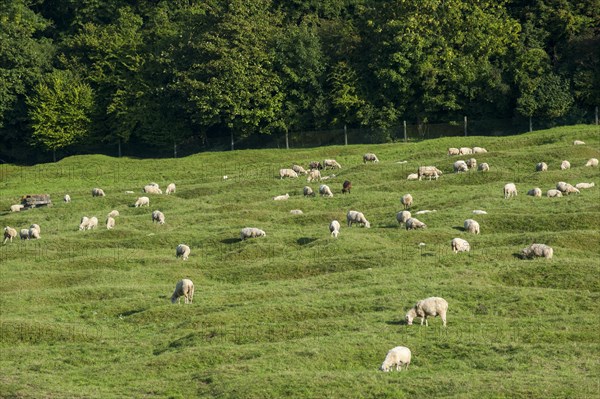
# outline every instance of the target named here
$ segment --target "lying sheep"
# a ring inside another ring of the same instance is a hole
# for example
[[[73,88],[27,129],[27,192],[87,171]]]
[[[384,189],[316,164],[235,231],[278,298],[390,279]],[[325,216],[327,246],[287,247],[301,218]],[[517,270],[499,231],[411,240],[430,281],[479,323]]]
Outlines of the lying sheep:
[[[341,229],[340,223],[336,220],[334,220],[330,222],[329,227],[329,231],[330,231],[332,236],[336,238],[337,238],[340,232],[340,227]]]
[[[536,164],[536,171],[539,172],[544,172],[548,170],[548,165],[544,162],[540,162]]]
[[[415,218],[411,217],[405,223],[406,230],[420,229],[424,229],[428,226],[424,223]]]
[[[292,170],[298,174],[302,174],[307,175],[308,173],[302,166],[298,165],[293,165],[292,168]]]
[[[507,199],[508,199],[514,196],[517,196],[517,191],[516,187],[514,183],[507,183],[504,187],[503,194],[504,192],[504,198]]]
[[[365,217],[363,213],[356,211],[350,210],[347,214],[347,221],[348,227],[351,227],[353,223],[361,224],[362,225],[366,228],[370,228],[370,224],[369,222]]]
[[[29,229],[29,233],[28,231],[29,237],[31,239],[40,239],[41,231],[41,230],[40,226],[36,224],[32,224]]]
[[[399,224],[406,223],[406,221],[410,219],[412,216],[410,212],[406,210],[402,211],[401,211],[396,214],[396,218]]]
[[[397,371],[402,371],[402,366],[404,366],[407,371],[409,365],[411,361],[411,351],[407,347],[399,346],[390,350],[387,354],[385,359],[380,367],[380,371],[389,372],[394,366]]]
[[[149,207],[149,203],[150,201],[148,197],[139,197],[134,204],[134,207],[139,207],[144,206],[144,205]]]
[[[4,229],[4,239],[3,244],[7,244],[5,243],[10,240],[11,243],[13,239],[13,238],[17,236],[17,232],[16,229],[9,227],[11,226],[6,226]]]
[[[470,148],[466,147],[462,147],[460,148],[459,149],[459,154],[462,155],[469,155],[473,153],[473,150]]]
[[[490,170],[489,165],[488,163],[481,163],[478,167],[478,171],[486,172]]]
[[[343,168],[341,166],[336,160],[332,159],[325,159],[323,162],[323,168],[325,169],[329,168],[334,169],[338,168],[339,169]]]
[[[92,196],[95,197],[104,197],[105,195],[104,191],[102,189],[98,188],[93,188],[92,191]]]
[[[460,152],[458,148],[449,148],[447,154],[449,156],[460,155]]]
[[[63,198],[63,200],[65,203],[69,203],[71,202],[71,198],[69,194],[65,194]]]
[[[156,222],[161,225],[165,223],[165,218],[164,214],[160,211],[158,210],[156,210],[152,212],[152,221],[153,223]]]
[[[292,169],[280,169],[279,172],[280,179],[283,179],[284,177],[291,178],[297,178],[298,176],[298,174]]]
[[[303,189],[303,192],[304,196],[315,196],[315,194],[311,187],[307,186],[306,185]]]
[[[429,181],[433,177],[436,181],[438,177],[442,175],[442,173],[439,169],[434,166],[422,166],[418,168],[418,180],[422,180],[422,177],[429,177]]]
[[[418,180],[419,178],[419,177],[418,173],[412,173],[407,176],[407,180]]]
[[[469,252],[470,250],[470,245],[466,240],[459,238],[454,238],[451,242],[451,246],[454,253],[463,252]]]
[[[178,282],[171,298],[171,302],[174,304],[176,301],[180,305],[180,299],[183,295],[185,304],[191,304],[193,300],[194,290],[194,286],[193,282],[189,279],[183,279]]]
[[[478,222],[472,219],[466,219],[464,222],[464,230],[467,232],[474,234],[480,234],[480,226]]]
[[[324,197],[333,197],[333,194],[329,186],[322,184],[324,185],[320,185],[319,189],[319,193]]]
[[[586,143],[580,140],[574,140],[573,143],[573,145],[583,145]]]
[[[273,197],[273,200],[277,201],[281,201],[289,199],[289,194],[287,193],[284,195],[280,195]]]
[[[88,217],[84,216],[81,219],[79,227],[79,230],[86,230],[88,225],[89,221]]]
[[[472,213],[475,214],[479,215],[483,215],[487,214],[487,212],[483,210],[473,210]]]
[[[86,226],[86,230],[90,230],[96,228],[98,224],[98,220],[97,217],[94,216],[89,219],[87,224]]]
[[[337,177],[335,176],[337,175],[333,174],[328,176],[323,176],[321,177],[321,181],[326,180],[333,178]]]
[[[548,190],[546,195],[550,198],[555,197],[562,197],[562,193],[559,190],[553,189],[549,190]]]
[[[404,209],[408,209],[412,206],[413,202],[413,198],[411,194],[404,194],[406,195],[402,196],[400,202],[403,204],[404,208]]]
[[[420,210],[422,211],[418,211],[414,214],[417,215],[426,214],[428,213],[437,212],[437,210]]]
[[[363,162],[365,163],[369,162],[378,163],[379,161],[376,155],[372,153],[367,153],[363,155]]]
[[[162,194],[162,191],[157,184],[150,184],[143,187],[142,192],[150,194]]]
[[[557,188],[562,194],[567,195],[574,193],[579,194],[580,192],[579,190],[570,184],[565,182],[558,182],[556,186],[556,190]]]
[[[20,232],[20,239],[23,240],[28,240],[29,238],[29,229],[21,229]]]
[[[522,258],[543,257],[547,259],[552,259],[553,255],[553,249],[545,244],[538,244],[534,243],[527,247],[522,250],[521,253]]]
[[[481,147],[473,147],[472,150],[473,154],[483,153],[487,153],[488,152],[485,148]]]
[[[176,185],[174,183],[170,183],[167,187],[165,192],[167,195],[172,194],[176,192]]]
[[[575,187],[578,189],[587,189],[591,188],[595,186],[595,183],[587,183],[583,182],[581,183],[577,183]]]
[[[527,192],[527,195],[536,197],[540,197],[542,196],[542,192],[541,189],[536,187],[532,189]]]
[[[107,216],[107,217],[111,217],[114,218],[120,216],[119,211],[117,210],[112,210]]]
[[[565,170],[570,169],[570,165],[571,166],[569,161],[565,160],[563,161],[562,162],[560,168],[561,170]]]
[[[266,237],[266,233],[262,230],[257,228],[246,227],[241,230],[240,234],[240,238],[242,241],[248,238],[262,237]]]
[[[293,209],[295,210],[290,210],[290,213],[294,215],[302,215],[303,213],[303,211],[299,209]]]
[[[587,167],[597,167],[599,162],[598,163],[598,159],[594,158],[590,158],[585,165]]]
[[[106,228],[109,230],[114,228],[115,226],[115,220],[114,218],[109,216],[106,221]]]
[[[311,169],[311,170],[308,175],[307,180],[307,182],[318,181],[320,181],[321,177],[320,171],[317,169]]]
[[[469,169],[475,169],[477,166],[477,162],[475,158],[469,158],[466,162],[467,165]]]
[[[342,193],[342,194],[349,193],[350,193],[352,188],[352,184],[349,180],[345,180],[343,184]]]
[[[309,163],[309,169],[312,170],[321,170],[323,169],[323,165],[319,162],[317,161],[313,161]]]
[[[453,169],[455,173],[465,172],[469,170],[467,163],[463,160],[457,160],[459,161],[455,161],[453,165]]]
[[[24,205],[18,204],[14,204],[16,205],[11,205],[10,209],[12,213],[13,212],[20,212],[24,207]]]
[[[190,254],[190,247],[184,244],[179,244],[176,248],[176,258],[177,258],[181,257],[183,261],[187,260]]]
[[[405,319],[408,325],[412,325],[414,318],[419,317],[421,318],[421,326],[425,321],[425,325],[428,326],[427,317],[430,316],[434,317],[439,315],[442,320],[444,328],[446,325],[446,316],[448,308],[448,304],[446,300],[440,297],[429,297],[416,303],[406,314]]]

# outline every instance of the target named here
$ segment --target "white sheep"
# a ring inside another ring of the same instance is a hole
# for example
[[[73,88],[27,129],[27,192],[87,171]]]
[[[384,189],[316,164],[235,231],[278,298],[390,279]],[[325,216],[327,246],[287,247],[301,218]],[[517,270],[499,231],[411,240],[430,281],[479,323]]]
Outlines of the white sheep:
[[[367,153],[363,155],[363,162],[365,163],[369,162],[378,163],[379,161],[377,157],[374,153]]]
[[[402,211],[401,211],[396,214],[396,218],[399,224],[406,223],[406,221],[412,217],[411,213],[409,211],[405,210],[404,210]]]
[[[467,159],[466,163],[469,169],[475,169],[477,166],[477,162],[475,158],[471,158]]]
[[[290,213],[294,215],[302,215],[303,213],[303,211],[299,209],[293,209],[295,210],[290,210]]]
[[[162,194],[162,191],[156,183],[152,183],[147,185],[142,189],[142,192],[150,194]]]
[[[322,184],[324,185],[320,185],[319,189],[319,193],[323,196],[326,197],[333,197],[333,194],[329,186]]]
[[[134,207],[139,207],[144,206],[144,205],[149,207],[149,205],[150,201],[148,197],[142,196],[144,197],[139,197],[134,204]]]
[[[157,210],[156,210],[152,212],[152,221],[153,223],[156,222],[161,225],[165,223],[165,216],[161,211]]]
[[[85,216],[84,215],[81,219],[79,227],[79,230],[86,230],[89,222],[89,218]]]
[[[336,169],[336,168],[340,169],[342,168],[341,166],[336,160],[332,159],[325,159],[322,164],[324,169],[330,168],[332,169]]]
[[[573,143],[573,145],[585,145],[585,142],[584,142],[580,140],[574,140]]]
[[[424,177],[429,177],[429,181],[433,177],[436,181],[438,177],[442,175],[442,171],[437,168],[434,166],[420,166],[417,173],[418,175],[418,180],[421,180],[423,176]]]
[[[13,212],[20,212],[24,207],[24,205],[18,204],[14,204],[16,205],[11,205],[10,209],[12,213]]]
[[[36,224],[32,224],[29,229],[29,238],[32,239],[40,239],[41,231],[41,230],[40,226]]]
[[[504,187],[503,194],[504,192],[504,198],[507,199],[508,199],[514,196],[517,196],[517,189],[514,183],[507,183]]]
[[[488,152],[485,148],[481,147],[473,147],[472,150],[473,154],[483,153],[487,153]]]
[[[193,300],[194,290],[194,286],[193,282],[189,279],[182,279],[177,283],[174,291],[171,298],[171,302],[174,304],[176,301],[180,305],[180,299],[183,295],[185,304],[191,304]]]
[[[266,233],[262,230],[257,228],[248,227],[241,229],[240,236],[240,238],[242,241],[248,238],[262,237],[266,237]]]
[[[463,160],[456,160],[453,165],[453,169],[455,173],[465,172],[469,170],[467,163]]]
[[[571,166],[569,161],[565,160],[563,161],[562,162],[560,168],[561,170],[565,170],[570,169]]]
[[[562,195],[561,191],[554,189],[550,189],[552,190],[548,190],[546,194],[548,198],[557,197],[562,197]]]
[[[65,203],[69,203],[71,202],[71,198],[69,194],[65,194],[63,198],[63,200]]]
[[[483,215],[487,214],[487,212],[483,210],[473,210],[472,213],[475,214],[479,215]]]
[[[544,162],[540,162],[536,164],[536,171],[539,172],[544,172],[548,170],[548,165]]]
[[[350,210],[347,214],[347,221],[348,227],[351,227],[353,223],[361,224],[366,228],[370,228],[370,224],[369,222],[365,217],[363,213],[356,211]]]
[[[524,258],[540,257],[544,257],[547,259],[552,259],[553,255],[553,249],[545,244],[537,244],[535,243],[525,248],[521,252],[521,256]]]
[[[556,185],[556,189],[557,189],[566,195],[573,193],[579,194],[580,192],[579,190],[570,184],[565,182],[558,182]]]
[[[454,253],[463,252],[469,252],[470,250],[470,245],[466,240],[459,238],[454,238],[451,242],[451,246]]]
[[[304,196],[315,196],[315,194],[311,187],[307,186],[306,185],[303,189],[303,192]]]
[[[292,170],[296,172],[298,174],[302,174],[307,175],[308,173],[302,166],[298,165],[293,165],[292,168]]]
[[[98,224],[98,220],[96,216],[90,218],[87,224],[86,229],[89,230],[96,228]]]
[[[402,367],[405,366],[406,371],[411,361],[411,351],[407,347],[399,346],[389,350],[382,364],[379,369],[380,370],[385,372],[389,372],[394,366],[397,371],[402,371]]]
[[[407,176],[407,180],[418,180],[419,178],[419,177],[418,173],[412,173]]]
[[[107,216],[107,217],[111,217],[114,218],[120,216],[119,211],[117,210],[112,210]]]
[[[104,197],[105,195],[104,191],[100,188],[93,188],[92,191],[92,196],[95,197]]]
[[[281,201],[289,199],[289,193],[284,194],[286,195],[280,195],[273,197],[273,200],[277,201]]]
[[[402,196],[400,202],[403,204],[404,208],[404,209],[408,209],[412,206],[413,202],[413,198],[411,194],[404,194],[406,195]]]
[[[478,222],[472,219],[466,219],[464,222],[464,230],[470,233],[475,234],[480,234],[480,226]]]
[[[446,300],[440,297],[429,297],[416,303],[406,314],[405,319],[408,325],[412,325],[414,318],[419,317],[421,318],[421,326],[425,321],[425,325],[428,326],[427,317],[430,316],[434,317],[439,315],[442,320],[444,328],[446,325],[446,316],[448,308],[448,304]]]
[[[487,163],[481,163],[478,167],[478,171],[486,172],[490,170],[489,164]]]
[[[587,167],[597,167],[599,163],[598,159],[594,158],[590,158],[585,165]]]
[[[309,173],[307,178],[307,182],[320,181],[321,177],[321,174],[319,170],[317,169],[311,169]]]
[[[115,220],[114,218],[109,216],[106,221],[106,228],[109,230],[115,227]]]
[[[176,185],[174,183],[170,183],[167,187],[165,192],[167,195],[172,194],[176,192]]]
[[[30,238],[29,235],[29,229],[21,229],[20,232],[20,239],[23,240],[28,240]]]
[[[527,195],[536,197],[540,197],[542,196],[542,192],[541,189],[536,187],[532,189],[527,192]]]
[[[334,220],[330,222],[329,226],[329,230],[332,236],[336,238],[337,238],[340,232],[340,227],[341,229],[340,223],[336,220]]]
[[[17,230],[9,226],[6,226],[4,229],[4,239],[3,244],[7,244],[5,243],[10,240],[11,243],[13,239],[13,238],[17,236]]]
[[[283,179],[284,177],[293,178],[297,178],[298,176],[298,175],[293,169],[283,168],[285,169],[280,169],[279,172],[280,179]]]
[[[466,147],[462,147],[460,148],[459,149],[459,154],[462,155],[469,155],[473,153],[473,150],[470,148]]]
[[[427,214],[428,213],[437,212],[437,210],[420,210],[415,213],[415,215]]]
[[[578,189],[587,189],[591,188],[595,186],[595,183],[587,183],[583,182],[581,183],[577,183],[575,187]]]
[[[406,230],[423,229],[427,228],[427,225],[424,223],[415,218],[411,217],[405,223]]]
[[[190,247],[184,244],[179,244],[176,248],[176,258],[177,258],[181,257],[183,261],[187,260],[190,254]]]
[[[449,156],[460,155],[460,152],[458,148],[449,148],[447,154]]]

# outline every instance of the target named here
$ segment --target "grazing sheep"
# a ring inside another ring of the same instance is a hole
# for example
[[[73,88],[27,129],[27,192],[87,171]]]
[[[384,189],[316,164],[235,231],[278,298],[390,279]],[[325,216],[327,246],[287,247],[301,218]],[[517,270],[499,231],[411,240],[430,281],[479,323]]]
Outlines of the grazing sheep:
[[[307,186],[306,185],[303,189],[303,192],[304,196],[315,196],[315,194],[311,187]]]
[[[302,215],[303,213],[303,211],[299,209],[293,209],[295,210],[290,210],[290,213],[296,215]]]
[[[11,226],[6,226],[4,229],[4,239],[3,244],[7,244],[6,243],[9,239],[11,243],[13,239],[13,238],[17,236],[17,232],[16,229],[9,227]]]
[[[465,231],[466,231],[473,234],[480,234],[480,226],[478,222],[472,219],[466,219],[464,222],[464,227]]]
[[[176,301],[180,305],[180,299],[183,295],[185,304],[191,304],[193,300],[194,290],[194,285],[192,281],[188,279],[183,279],[178,282],[171,298],[171,302],[174,304]]]
[[[312,170],[321,170],[323,169],[323,165],[319,162],[317,161],[313,161],[309,163],[309,169]]]
[[[590,158],[585,165],[587,167],[597,167],[599,162],[598,163],[598,159],[594,158]]]
[[[307,180],[307,182],[320,181],[321,177],[321,173],[320,173],[319,169],[311,169],[311,170],[308,175]]]
[[[415,218],[411,217],[405,223],[406,230],[420,229],[424,229],[428,226],[424,223]]]
[[[181,257],[183,261],[187,260],[190,254],[190,247],[184,244],[179,244],[176,248],[176,258],[177,258]]]
[[[473,150],[470,148],[466,147],[462,147],[460,148],[459,149],[459,154],[462,155],[468,155],[473,154]]]
[[[176,185],[173,183],[171,183],[167,186],[165,194],[166,193],[168,195],[176,192]]]
[[[521,253],[522,258],[543,257],[547,259],[552,259],[553,255],[553,249],[545,244],[538,244],[534,243],[527,247],[522,250]]]
[[[578,189],[587,189],[591,188],[595,186],[595,183],[587,183],[583,182],[581,183],[577,183],[575,187]]]
[[[165,223],[165,218],[164,214],[160,211],[158,210],[156,210],[152,212],[152,221],[153,223],[156,222],[161,225]]]
[[[81,219],[79,227],[79,230],[86,230],[88,225],[89,221],[88,217],[84,216]]]
[[[562,162],[560,168],[561,170],[565,170],[570,169],[570,165],[571,166],[569,161],[565,160],[563,161]]]
[[[71,202],[71,198],[69,194],[65,194],[63,198],[63,200],[65,203],[69,203]]]
[[[366,228],[370,228],[370,224],[369,222],[365,217],[363,213],[356,211],[350,210],[347,214],[347,221],[348,227],[351,227],[353,223],[361,224]]]
[[[325,159],[323,162],[323,168],[325,169],[329,168],[334,169],[338,168],[339,169],[343,168],[341,166],[336,160],[332,159]]]
[[[470,250],[470,245],[466,240],[459,238],[454,238],[451,242],[451,246],[454,253],[463,252],[469,252]]]
[[[352,186],[351,182],[349,180],[345,180],[343,184],[342,193],[342,194],[349,193],[351,192]]]
[[[460,152],[458,148],[449,148],[447,154],[448,156],[459,155],[460,155]]]
[[[448,308],[448,304],[445,299],[438,297],[429,297],[416,303],[406,314],[405,319],[408,325],[412,325],[414,318],[421,317],[421,326],[425,321],[425,325],[428,326],[427,317],[430,316],[434,317],[439,315],[442,320],[444,328],[446,325],[446,316]]]
[[[240,238],[242,241],[248,238],[262,237],[266,237],[266,233],[262,230],[257,228],[246,227],[241,230],[240,234]]]
[[[273,200],[278,201],[286,200],[289,199],[289,194],[287,193],[284,195],[280,195],[273,197]]]
[[[527,192],[527,195],[536,197],[540,197],[542,196],[542,192],[541,189],[536,187],[532,189]]]
[[[400,202],[403,204],[404,208],[404,209],[408,209],[412,206],[413,202],[413,198],[411,194],[404,194],[406,195],[402,196]]]
[[[409,365],[411,361],[411,351],[407,347],[399,346],[389,350],[382,364],[379,369],[384,372],[389,372],[394,366],[397,371],[402,371],[402,366],[404,366],[407,371]]]
[[[490,170],[489,165],[488,163],[481,163],[478,167],[478,171],[486,172]]]
[[[410,219],[412,216],[410,212],[406,210],[402,211],[401,211],[396,214],[396,218],[399,224],[406,223],[406,221]]]
[[[504,187],[503,194],[504,192],[504,198],[507,199],[508,199],[514,196],[517,196],[517,190],[515,184],[511,183],[507,183]]]
[[[548,170],[548,165],[544,162],[540,162],[536,164],[536,171],[539,172],[544,172]]]
[[[455,161],[453,165],[453,169],[455,173],[465,172],[469,170],[467,163],[463,160],[457,160],[459,161]]]
[[[421,180],[423,176],[424,177],[429,177],[429,181],[433,177],[434,177],[436,181],[440,175],[441,177],[442,173],[439,169],[434,166],[422,166],[418,168],[418,180]]]
[[[472,213],[475,214],[479,215],[483,215],[487,214],[487,212],[483,210],[473,210]]]
[[[29,229],[29,238],[32,239],[40,239],[41,231],[41,230],[40,226],[36,224],[32,224]]]
[[[20,232],[20,239],[23,240],[28,240],[29,238],[29,229],[21,229]]]
[[[298,174],[302,174],[307,175],[308,173],[302,166],[298,165],[293,165],[292,168],[292,170],[296,172]]]
[[[487,153],[488,152],[485,148],[481,147],[473,147],[472,150],[473,154],[483,153]]]
[[[139,207],[144,206],[144,205],[149,207],[149,203],[150,201],[148,197],[139,197],[134,204],[134,207]]]
[[[376,155],[372,153],[365,153],[363,157],[363,162],[365,163],[369,162],[378,163],[379,161]]]
[[[580,192],[579,190],[570,184],[565,182],[558,182],[556,185],[556,189],[557,189],[566,195],[573,193],[579,194]]]
[[[340,227],[341,229],[340,223],[336,220],[334,220],[330,222],[329,229],[330,232],[333,237],[337,238],[340,232]]]
[[[418,180],[419,178],[419,177],[418,173],[412,173],[407,176],[407,180]]]
[[[13,212],[20,212],[24,207],[24,205],[18,204],[14,204],[16,205],[11,205],[10,209],[12,213]]]
[[[586,143],[580,140],[574,140],[573,143],[573,145],[583,145]]]
[[[89,230],[96,228],[98,224],[98,220],[96,216],[90,218],[86,226],[86,229]]]
[[[279,171],[280,179],[283,179],[284,177],[293,178],[297,178],[298,176],[298,174],[292,169],[280,169]]]
[[[114,218],[109,216],[106,221],[106,228],[109,230],[115,227],[115,220]]]
[[[555,197],[562,197],[562,193],[559,190],[553,189],[549,190],[548,190],[546,195],[550,198]]]
[[[92,196],[95,197],[104,197],[105,195],[104,191],[102,189],[98,188],[93,188],[92,191]]]
[[[120,216],[119,211],[117,210],[112,210],[107,216],[107,217],[111,217],[114,218]]]
[[[322,184],[324,185],[320,185],[319,189],[319,193],[323,196],[326,197],[333,197],[333,194],[329,186]]]
[[[475,169],[477,166],[477,162],[475,158],[469,158],[466,162],[467,165],[469,169]]]

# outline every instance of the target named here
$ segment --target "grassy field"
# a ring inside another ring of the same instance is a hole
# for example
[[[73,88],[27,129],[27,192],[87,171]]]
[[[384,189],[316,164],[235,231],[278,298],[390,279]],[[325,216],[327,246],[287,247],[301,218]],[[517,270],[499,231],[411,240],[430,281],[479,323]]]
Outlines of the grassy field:
[[[600,314],[598,308],[600,285],[600,169],[583,166],[589,157],[600,158],[600,128],[593,126],[572,126],[510,137],[460,137],[405,144],[339,146],[298,150],[255,150],[200,154],[180,159],[143,160],[100,156],[78,156],[31,167],[0,165],[0,209],[6,210],[26,193],[50,193],[55,206],[14,213],[1,211],[1,224],[20,229],[37,222],[42,228],[41,240],[10,242],[0,247],[0,398],[40,398],[213,397],[226,398],[400,398],[409,397],[548,398],[597,398],[600,394]],[[302,191],[307,179],[278,179],[278,168],[334,157],[343,166],[329,182],[334,198],[303,198]],[[404,325],[404,314],[416,301],[431,296],[442,296],[449,302],[448,325],[445,329],[437,317],[426,327]],[[461,157],[447,157],[447,147],[485,146],[489,153],[476,155],[478,162],[489,162],[491,171],[452,174],[452,163]],[[394,220],[404,193],[414,195],[413,211],[437,210],[417,217],[428,225],[427,230],[407,231]],[[558,181],[597,183],[594,188],[564,198],[535,198],[524,195],[531,188],[552,189]],[[414,358],[408,372],[381,373],[377,370],[389,349],[399,345],[410,347]],[[164,190],[169,182],[177,183],[176,195],[150,195],[150,208],[131,207],[142,187],[153,180]],[[193,305],[172,305],[169,300],[177,280],[185,277],[193,279],[196,289]],[[554,259],[521,260],[516,254],[533,241],[554,247]],[[437,165],[445,174],[437,181],[406,181],[419,165]],[[345,216],[349,209],[363,211],[372,228],[346,227]],[[238,231],[246,226],[263,228],[267,237],[240,242]],[[458,236],[471,242],[471,253],[452,254],[449,241]],[[78,231],[79,220],[83,216],[98,216],[98,230]],[[474,218],[481,224],[481,235],[469,235],[461,229],[466,218]],[[505,201],[501,192],[506,182],[515,182],[520,195]],[[112,208],[120,211],[115,230],[106,230],[103,223]],[[188,262],[175,258],[175,247],[183,242],[192,249]],[[328,225],[333,218],[343,223],[338,240],[329,236]],[[166,214],[166,225],[152,224],[150,214],[157,208]],[[380,164],[362,164],[363,153],[376,152]],[[352,194],[340,195],[345,178],[353,182]],[[91,198],[92,187],[103,187],[107,197]],[[535,163],[547,161],[549,172],[535,173]],[[563,158],[571,161],[571,170],[558,170]],[[290,193],[288,201],[272,201],[272,196]],[[472,215],[474,208],[488,211],[488,215]],[[73,198],[70,204],[61,201],[65,192]],[[573,139],[585,140],[586,145],[572,146]],[[302,209],[303,215],[290,215],[291,209]]]

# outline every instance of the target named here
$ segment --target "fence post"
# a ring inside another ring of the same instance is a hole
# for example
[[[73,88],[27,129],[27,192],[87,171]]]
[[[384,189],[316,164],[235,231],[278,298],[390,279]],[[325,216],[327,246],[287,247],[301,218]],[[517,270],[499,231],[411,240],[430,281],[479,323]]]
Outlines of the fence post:
[[[405,119],[403,122],[404,137],[404,141],[406,144],[407,140],[407,124]]]
[[[286,149],[290,150],[289,149],[289,140],[288,131],[287,127],[285,131],[285,135]]]
[[[231,149],[233,152],[234,148],[234,142],[233,129],[230,133],[231,141]]]
[[[177,158],[177,145],[175,141],[174,144],[174,158]]]
[[[345,144],[347,147],[348,143],[347,132],[347,127],[345,123],[344,125],[344,134]]]
[[[466,137],[468,135],[467,124],[467,116],[464,116],[464,136]]]

